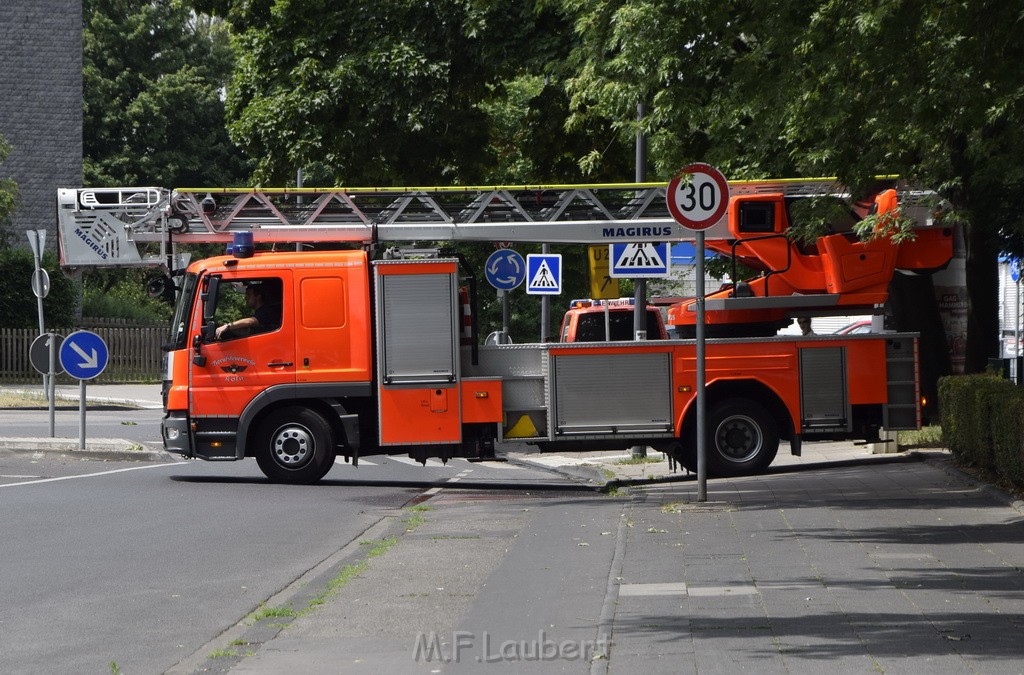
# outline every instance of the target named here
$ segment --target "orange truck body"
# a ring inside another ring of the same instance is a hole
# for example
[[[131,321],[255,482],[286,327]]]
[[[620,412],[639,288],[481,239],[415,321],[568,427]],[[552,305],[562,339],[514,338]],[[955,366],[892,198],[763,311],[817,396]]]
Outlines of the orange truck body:
[[[401,453],[425,462],[428,457],[486,459],[502,441],[530,442],[544,451],[579,449],[624,449],[641,443],[670,453],[689,468],[695,461],[696,354],[693,340],[674,340],[475,346],[461,345],[464,322],[457,260],[444,259],[371,261],[363,250],[258,254],[245,258],[225,256],[194,262],[184,273],[168,351],[163,436],[167,451],[208,460],[237,460],[254,456],[272,481],[315,483],[342,457],[356,465],[360,456]],[[916,428],[920,423],[916,337],[908,334],[711,339],[705,347],[711,447],[718,448],[708,460],[711,476],[763,472],[784,440],[797,455],[803,439],[876,437],[879,428]],[[216,333],[229,289],[257,283],[281,288],[280,314],[276,323],[255,334],[218,338]]]
[[[791,206],[799,200],[780,193],[748,194],[732,197],[727,212],[728,236],[708,239],[705,247],[730,257],[759,273],[758,277],[741,284],[732,284],[706,297],[706,324],[709,336],[767,336],[790,324],[795,311],[807,315],[846,315],[872,313],[888,299],[889,285],[896,270],[920,273],[944,268],[953,256],[952,229],[939,227],[916,229],[913,241],[897,242],[885,231],[886,220],[882,217],[877,235],[863,242],[852,230],[852,225],[869,213],[890,214],[897,206],[894,188],[880,192],[869,205],[856,205],[829,226],[834,231],[818,238],[812,245],[800,246],[788,233],[795,217]],[[697,309],[692,298],[669,306],[667,324],[676,337],[693,337]]]

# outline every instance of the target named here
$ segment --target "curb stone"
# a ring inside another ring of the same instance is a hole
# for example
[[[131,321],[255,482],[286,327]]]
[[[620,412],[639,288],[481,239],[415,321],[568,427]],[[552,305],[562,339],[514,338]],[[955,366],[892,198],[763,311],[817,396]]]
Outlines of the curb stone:
[[[72,459],[91,459],[115,461],[178,461],[162,450],[152,450],[138,443],[122,439],[86,439],[86,450],[79,450],[79,439],[63,438],[0,438],[0,452],[6,452],[22,454],[33,454],[40,453]]]

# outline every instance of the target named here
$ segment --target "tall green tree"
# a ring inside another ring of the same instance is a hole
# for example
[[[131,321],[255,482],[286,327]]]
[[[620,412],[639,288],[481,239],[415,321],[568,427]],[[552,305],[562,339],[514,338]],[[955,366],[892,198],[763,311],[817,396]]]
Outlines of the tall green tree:
[[[712,161],[737,178],[776,175],[836,175],[856,189],[878,173],[895,173],[937,191],[950,202],[966,228],[969,312],[967,369],[978,372],[998,351],[996,252],[1020,247],[1023,226],[1017,197],[1024,185],[1024,167],[1019,160],[1024,146],[1024,74],[1017,65],[1024,56],[1023,13],[1012,3],[942,0],[870,0],[856,4],[827,0],[750,1],[664,0],[563,0],[563,6],[576,12],[575,76],[569,84],[577,117],[596,111],[615,121],[624,135],[644,127],[652,136],[652,158],[661,178],[693,158]],[[638,102],[646,102],[652,112],[642,122],[633,121],[629,113]]]
[[[88,185],[146,184],[171,187],[239,184],[247,178],[248,168],[241,152],[228,139],[224,115],[224,92],[235,62],[224,23],[193,12],[187,0],[149,0],[141,3],[128,0],[84,0],[84,108],[83,131],[84,176]]]
[[[306,185],[410,185],[521,181],[537,182],[549,177],[567,181],[582,175],[575,158],[610,142],[610,131],[567,133],[563,126],[569,103],[561,84],[571,36],[568,22],[549,2],[450,0],[429,3],[389,0],[370,3],[359,0],[199,0],[197,7],[226,16],[232,27],[239,61],[227,96],[230,134],[251,156],[260,158],[254,178],[265,185],[291,182],[298,168],[304,168]]]

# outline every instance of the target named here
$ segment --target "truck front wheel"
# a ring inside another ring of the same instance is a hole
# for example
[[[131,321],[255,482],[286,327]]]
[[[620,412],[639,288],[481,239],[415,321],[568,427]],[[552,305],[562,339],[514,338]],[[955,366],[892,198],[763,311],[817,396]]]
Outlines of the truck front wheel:
[[[286,407],[272,412],[256,430],[255,443],[255,454],[259,467],[272,482],[299,484],[312,484],[321,479],[333,466],[335,455],[333,436],[329,423],[318,413],[310,409],[298,407]]]
[[[777,454],[779,442],[778,425],[770,413],[760,404],[752,400],[741,398],[734,398],[722,402],[712,407],[708,416],[708,473],[715,476],[726,477],[758,474],[767,469]]]

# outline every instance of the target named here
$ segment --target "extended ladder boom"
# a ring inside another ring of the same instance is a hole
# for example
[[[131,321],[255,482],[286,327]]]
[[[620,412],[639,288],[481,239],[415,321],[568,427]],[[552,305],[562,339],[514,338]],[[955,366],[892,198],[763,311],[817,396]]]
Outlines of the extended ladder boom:
[[[249,231],[256,242],[350,242],[366,246],[375,242],[478,241],[594,244],[617,242],[657,242],[691,240],[694,234],[671,219],[665,203],[665,183],[475,187],[242,189],[214,188],[168,190],[156,187],[63,189],[58,194],[58,228],[62,265],[69,267],[151,266],[167,264],[176,244],[230,242],[236,232]],[[787,196],[848,196],[845,190],[832,179],[729,182],[732,195],[781,193]],[[724,221],[707,231],[708,237],[729,237]]]

